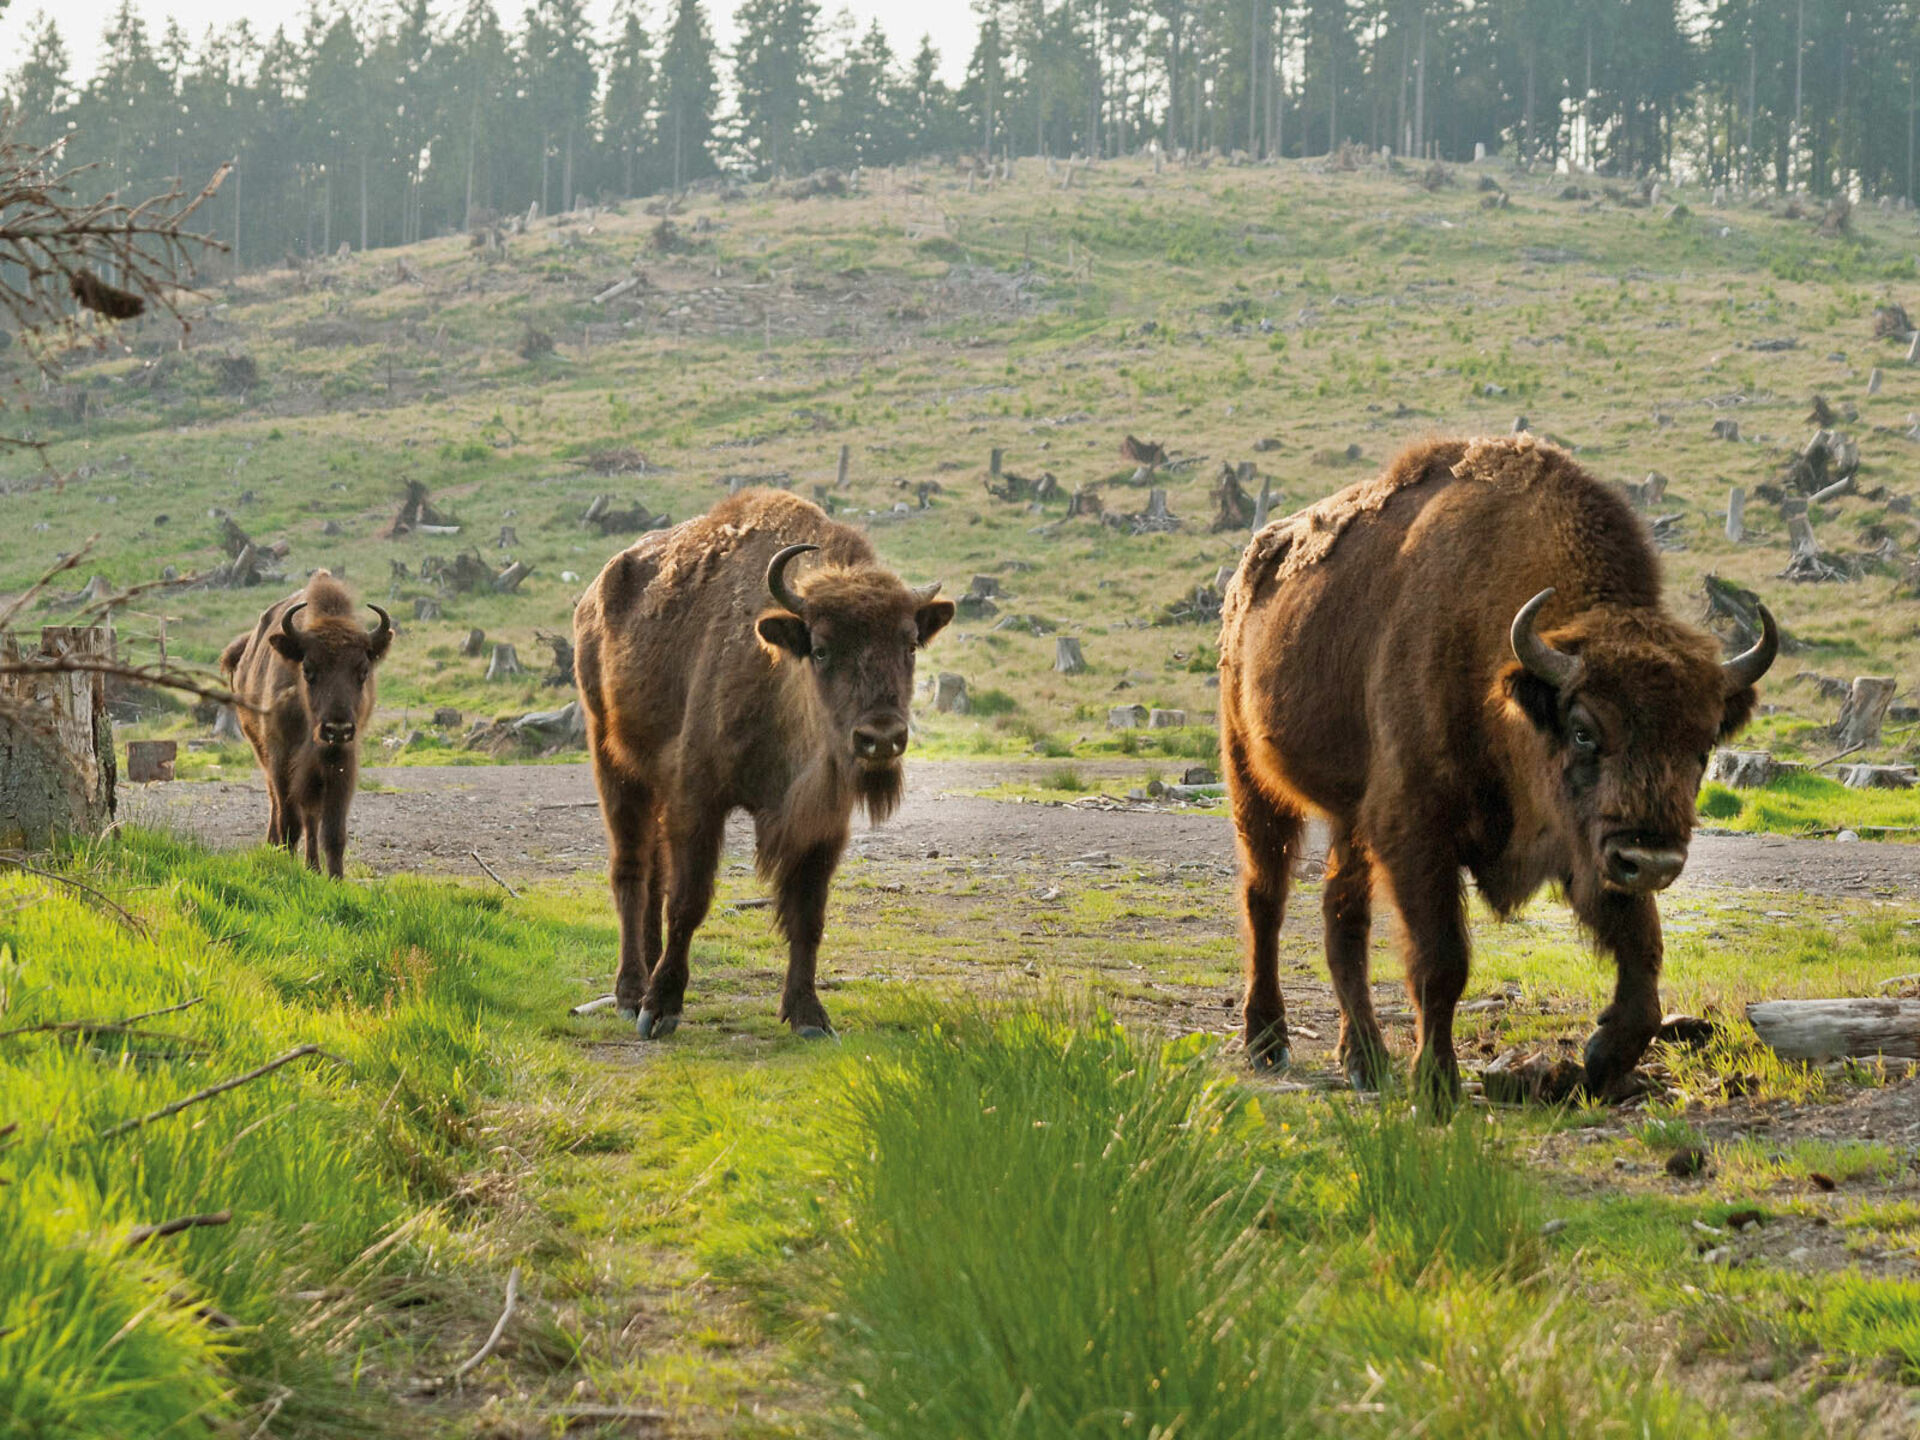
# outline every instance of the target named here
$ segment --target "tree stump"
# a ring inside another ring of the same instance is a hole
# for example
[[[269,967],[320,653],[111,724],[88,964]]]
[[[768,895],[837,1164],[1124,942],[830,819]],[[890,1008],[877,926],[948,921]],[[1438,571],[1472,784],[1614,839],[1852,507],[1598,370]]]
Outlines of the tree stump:
[[[507,594],[514,593],[520,584],[531,571],[532,567],[525,562],[515,561],[493,578],[492,587],[496,592]]]
[[[1836,743],[1845,748],[1864,747],[1878,744],[1884,720],[1899,685],[1893,677],[1860,676],[1855,678],[1831,734]]]
[[[936,682],[935,707],[938,712],[964,715],[970,713],[971,705],[964,677],[951,673],[940,673]]]
[[[509,525],[502,525],[497,541],[497,548],[504,550],[514,548],[518,543],[516,527]]]
[[[1149,728],[1156,729],[1182,728],[1188,724],[1187,712],[1180,709],[1168,709],[1156,708],[1150,710],[1148,720]]]
[[[1731,417],[1714,420],[1712,431],[1715,438],[1738,442],[1740,438],[1739,422]]]
[[[836,488],[843,489],[848,485],[850,468],[850,445],[842,444],[839,449],[835,484]]]
[[[441,618],[441,606],[438,599],[431,597],[416,597],[413,603],[414,616],[415,620],[437,620]]]
[[[218,707],[213,726],[212,737],[215,741],[229,742],[241,742],[246,738],[239,725],[236,711],[231,705],[222,705]]]
[[[17,668],[66,656],[106,661],[113,655],[112,631],[104,628],[46,627],[38,653],[23,654],[15,635],[0,635],[0,845],[42,848],[64,837],[98,834],[111,820],[115,811],[117,771],[103,675],[82,671],[36,671]]]
[[[998,598],[1001,594],[1000,584],[996,577],[982,574],[976,574],[971,577],[967,593],[984,598]]]
[[[1746,499],[1746,492],[1743,487],[1733,486],[1729,492],[1726,514],[1725,532],[1730,541],[1738,543],[1744,539],[1744,510]]]
[[[523,675],[525,671],[518,661],[514,645],[501,643],[494,646],[485,675],[488,682]]]
[[[1084,673],[1088,667],[1083,655],[1079,638],[1059,634],[1056,638],[1056,657],[1052,667],[1054,671],[1066,674]]]
[[[132,783],[147,783],[169,781],[175,778],[174,767],[177,756],[177,742],[170,740],[136,740],[128,744],[127,778]]]
[[[1263,477],[1261,493],[1255,505],[1251,529],[1256,534],[1263,530],[1267,524],[1272,502],[1271,477]]]
[[[1841,767],[1841,783],[1848,789],[1906,789],[1914,787],[1915,772],[1912,766],[1864,764],[1857,764]]]
[[[1763,788],[1775,778],[1779,768],[1771,753],[1764,751],[1742,751],[1723,749],[1715,752],[1708,777],[1711,781],[1735,788]]]
[[[477,658],[482,652],[485,646],[485,639],[484,630],[474,628],[469,630],[461,645],[461,654],[468,658]]]
[[[1146,725],[1149,715],[1147,707],[1137,704],[1110,708],[1108,715],[1107,728],[1113,730],[1141,728]]]
[[[1876,367],[1870,371],[1867,384],[1866,393],[1870,396],[1879,395],[1883,382],[1883,375],[1880,368]]]
[[[1852,1057],[1867,1058],[1877,1056],[1920,1060],[1920,1000],[1858,998],[1768,1001],[1748,1005],[1746,1013],[1760,1039],[1784,1059],[1813,1062]]]

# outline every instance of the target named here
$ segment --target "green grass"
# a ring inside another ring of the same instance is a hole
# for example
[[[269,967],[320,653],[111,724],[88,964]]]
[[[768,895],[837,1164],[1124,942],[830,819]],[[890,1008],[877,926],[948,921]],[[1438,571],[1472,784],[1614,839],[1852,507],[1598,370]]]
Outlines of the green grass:
[[[526,1065],[529,1017],[560,1005],[550,962],[566,927],[507,916],[494,896],[427,882],[333,885],[276,854],[224,857],[137,831],[70,862],[86,883],[108,886],[141,915],[142,932],[37,877],[0,872],[0,1030],[25,1031],[0,1040],[0,1116],[15,1126],[0,1163],[0,1436],[34,1437],[180,1434],[275,1409],[281,1425],[308,1434],[367,1433],[378,1410],[359,1378],[363,1371],[411,1372],[437,1327],[466,1320],[472,1284],[498,1284],[455,1232],[461,1186],[486,1163],[481,1117]],[[323,1052],[118,1137],[107,1131],[306,1043]],[[132,1227],[224,1209],[233,1221],[124,1250]],[[120,1032],[100,1022],[187,1002],[193,1006]],[[78,1020],[98,1028],[31,1031]]]
[[[1910,840],[1920,838],[1920,790],[1855,790],[1819,775],[1791,771],[1757,790],[1737,790],[1713,783],[1703,786],[1698,811],[1708,823],[1731,830],[1797,833],[1831,833],[1848,828],[1865,837]]]

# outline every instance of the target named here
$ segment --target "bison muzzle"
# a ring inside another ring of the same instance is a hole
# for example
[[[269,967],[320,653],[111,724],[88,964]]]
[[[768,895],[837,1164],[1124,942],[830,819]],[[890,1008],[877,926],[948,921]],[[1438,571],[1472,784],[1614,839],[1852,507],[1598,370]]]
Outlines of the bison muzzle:
[[[1682,873],[1693,828],[1697,793],[1713,745],[1747,723],[1780,640],[1771,614],[1752,649],[1722,661],[1717,641],[1662,608],[1658,559],[1644,526],[1623,500],[1560,450],[1524,437],[1427,443],[1407,451],[1384,473],[1265,528],[1249,545],[1225,599],[1221,648],[1222,748],[1237,830],[1248,977],[1243,1021],[1248,1052],[1259,1063],[1285,1063],[1289,1042],[1277,975],[1277,936],[1306,815],[1324,815],[1331,831],[1323,903],[1325,949],[1342,1018],[1337,1054],[1356,1086],[1376,1088],[1387,1075],[1387,1053],[1369,989],[1368,945],[1375,878],[1383,880],[1403,923],[1407,981],[1417,1019],[1416,1080],[1444,1101],[1459,1090],[1451,1023],[1469,973],[1463,875],[1502,916],[1551,883],[1617,964],[1617,988],[1584,1052],[1589,1091],[1618,1095],[1660,1023],[1661,932],[1655,897]]]

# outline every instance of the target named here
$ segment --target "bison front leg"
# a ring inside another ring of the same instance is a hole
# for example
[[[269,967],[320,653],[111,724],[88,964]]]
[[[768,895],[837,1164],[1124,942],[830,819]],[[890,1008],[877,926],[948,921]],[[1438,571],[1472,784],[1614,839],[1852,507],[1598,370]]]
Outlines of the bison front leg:
[[[1453,1040],[1454,1016],[1468,977],[1470,952],[1459,864],[1450,851],[1436,850],[1430,838],[1440,827],[1408,831],[1396,850],[1380,849],[1376,854],[1391,886],[1402,921],[1407,986],[1416,1015],[1417,1052],[1412,1070],[1415,1093],[1432,1102],[1440,1113],[1448,1113],[1460,1094],[1459,1067]]]
[[[1241,765],[1230,760],[1227,774],[1234,811],[1240,864],[1240,897],[1243,922],[1247,977],[1243,1011],[1245,1047],[1249,1062],[1259,1068],[1284,1068],[1290,1059],[1284,1003],[1278,980],[1278,939],[1285,912],[1293,856],[1303,823],[1299,813],[1275,804],[1254,784]]]
[[[663,953],[652,971],[637,1019],[637,1031],[642,1039],[664,1039],[677,1028],[683,1009],[692,937],[709,912],[724,834],[724,814],[669,815],[666,838],[669,891],[666,904],[667,933]]]
[[[1329,849],[1322,903],[1327,962],[1342,1018],[1336,1055],[1354,1089],[1380,1090],[1389,1078],[1389,1054],[1374,1011],[1370,989],[1369,945],[1371,930],[1372,865],[1366,850],[1355,841],[1347,827],[1336,825]]]
[[[327,873],[334,879],[343,878],[348,813],[352,796],[353,776],[343,776],[335,779],[329,786],[321,801],[318,831]],[[310,847],[309,858],[311,864],[312,852]]]
[[[817,960],[831,883],[845,840],[810,848],[780,874],[776,916],[789,944],[789,962],[779,1015],[799,1035],[806,1038],[827,1038],[835,1033],[816,991]]]
[[[1595,1098],[1607,1100],[1623,1098],[1630,1088],[1632,1072],[1660,1027],[1662,1013],[1657,984],[1663,959],[1663,942],[1657,907],[1650,895],[1604,891],[1582,917],[1594,931],[1601,946],[1613,955],[1618,972],[1614,1001],[1598,1016],[1598,1024],[1585,1049],[1586,1087]]]

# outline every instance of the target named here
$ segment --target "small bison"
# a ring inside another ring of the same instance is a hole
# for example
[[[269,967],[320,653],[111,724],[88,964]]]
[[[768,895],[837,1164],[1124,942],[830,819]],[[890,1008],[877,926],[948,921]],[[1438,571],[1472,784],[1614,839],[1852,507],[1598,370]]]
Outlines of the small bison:
[[[268,841],[295,850],[304,834],[308,864],[318,870],[323,848],[329,875],[342,876],[347,816],[357,783],[358,738],[376,703],[373,670],[388,652],[394,630],[386,610],[370,605],[379,621],[369,632],[356,621],[353,597],[325,570],[315,572],[302,591],[264,610],[254,628],[231,641],[219,661],[239,705],[240,724],[266,777],[270,806]]]
[[[791,494],[748,490],[727,499],[706,515],[646,536],[607,563],[575,611],[576,675],[610,849],[610,879],[621,928],[616,1003],[644,1039],[662,1039],[678,1027],[687,982],[689,946],[711,903],[726,817],[741,808],[754,820],[758,867],[775,889],[776,917],[790,948],[780,1015],[801,1036],[830,1036],[832,1027],[816,991],[816,967],[830,882],[846,845],[856,804],[879,822],[899,804],[916,654],[952,619],[955,606],[930,587],[912,589],[880,565],[868,539]]]
[[[1662,608],[1658,559],[1644,526],[1618,494],[1589,475],[1566,452],[1524,437],[1416,445],[1384,472],[1262,530],[1249,545],[1225,598],[1221,646],[1222,748],[1238,835],[1247,958],[1245,1042],[1256,1063],[1285,1064],[1288,1037],[1276,969],[1277,934],[1306,815],[1327,817],[1331,839],[1323,899],[1326,953],[1342,1018],[1337,1052],[1355,1086],[1376,1088],[1386,1075],[1386,1047],[1370,1000],[1368,946],[1374,876],[1383,878],[1403,923],[1407,980],[1417,1018],[1416,1081],[1443,1102],[1459,1089],[1451,1023],[1469,973],[1463,870],[1498,914],[1509,914],[1544,884],[1557,883],[1617,968],[1617,992],[1585,1049],[1585,1084],[1597,1097],[1618,1094],[1662,1020],[1657,985],[1663,949],[1655,895],[1681,873],[1693,827],[1697,792],[1713,745],[1746,724],[1779,642],[1770,614],[1753,649],[1723,662],[1717,641]]]

